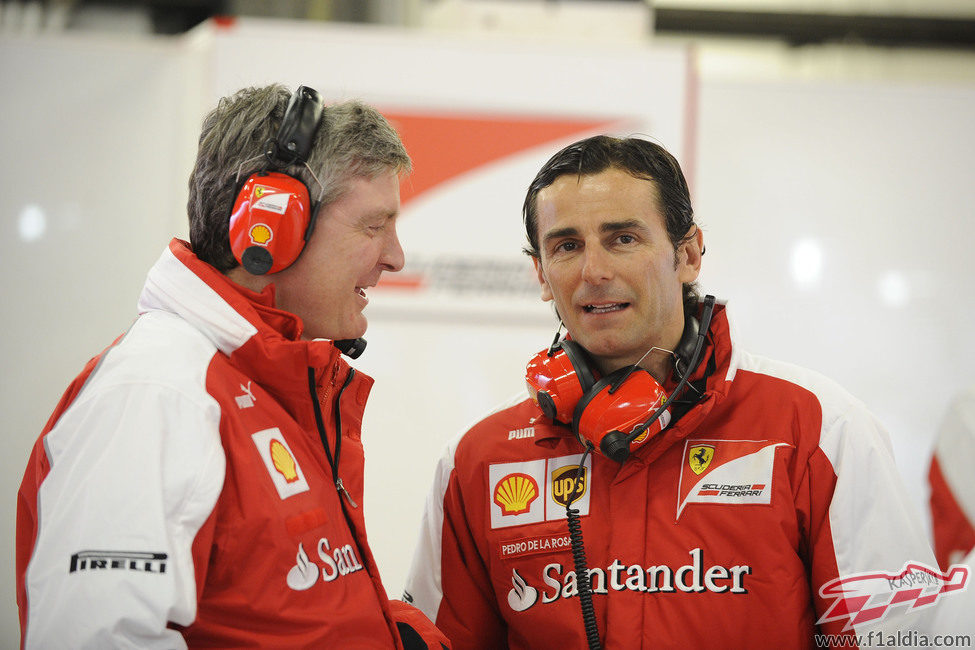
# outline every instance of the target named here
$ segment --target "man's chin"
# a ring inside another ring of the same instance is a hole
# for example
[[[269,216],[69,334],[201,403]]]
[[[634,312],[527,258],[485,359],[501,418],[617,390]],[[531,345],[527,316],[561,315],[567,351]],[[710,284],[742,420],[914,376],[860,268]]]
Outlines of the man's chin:
[[[614,358],[619,355],[618,347],[614,345],[611,341],[602,340],[597,336],[590,339],[575,339],[594,359],[598,360]]]
[[[608,363],[612,365],[618,364],[622,360],[630,359],[634,355],[633,344],[627,344],[616,337],[595,333],[591,335],[577,338],[573,337],[576,342],[583,347],[598,364]]]
[[[364,315],[360,313],[355,320],[355,324],[348,328],[343,328],[343,334],[340,336],[333,337],[333,340],[347,340],[361,338],[366,334],[368,324]]]
[[[343,340],[350,340],[363,337],[366,333],[367,325],[365,318],[360,316],[355,324],[351,326],[314,329],[306,329],[302,336],[303,339],[324,339],[336,341]]]

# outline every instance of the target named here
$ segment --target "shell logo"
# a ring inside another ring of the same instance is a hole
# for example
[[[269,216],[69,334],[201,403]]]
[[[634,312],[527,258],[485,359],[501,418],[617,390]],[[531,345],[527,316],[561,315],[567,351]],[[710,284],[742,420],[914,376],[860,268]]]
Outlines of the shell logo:
[[[539,491],[537,483],[531,476],[521,473],[514,473],[506,476],[499,481],[494,490],[493,500],[502,510],[502,515],[515,515],[524,513],[528,511],[533,501],[538,497]]]
[[[287,483],[292,483],[298,480],[298,476],[294,459],[282,443],[276,439],[272,439],[270,443],[270,455],[274,467],[285,479]]]
[[[262,223],[258,223],[251,227],[249,234],[252,243],[255,244],[265,246],[273,237],[273,233],[267,225]]]

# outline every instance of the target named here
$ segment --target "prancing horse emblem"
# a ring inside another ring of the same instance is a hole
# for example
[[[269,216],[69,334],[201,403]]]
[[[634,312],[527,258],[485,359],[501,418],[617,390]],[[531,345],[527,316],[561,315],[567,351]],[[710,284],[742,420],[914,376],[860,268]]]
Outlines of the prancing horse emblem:
[[[696,475],[702,474],[708,467],[714,455],[714,447],[710,445],[699,445],[689,448],[689,466]]]

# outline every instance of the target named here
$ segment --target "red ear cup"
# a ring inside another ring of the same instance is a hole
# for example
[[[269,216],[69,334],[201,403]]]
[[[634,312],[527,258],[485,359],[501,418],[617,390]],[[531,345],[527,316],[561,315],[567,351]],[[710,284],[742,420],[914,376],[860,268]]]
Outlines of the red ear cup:
[[[241,188],[234,205],[229,227],[231,247],[235,257],[248,272],[257,275],[281,271],[293,263],[302,251],[311,216],[311,209],[308,189],[301,181],[291,176],[276,172],[261,172],[250,176]]]
[[[549,419],[567,424],[571,422],[573,409],[584,393],[574,368],[564,350],[559,350],[550,356],[548,350],[542,350],[528,364],[526,370],[526,381],[530,395]]]
[[[663,404],[667,397],[663,388],[646,369],[630,366],[624,367],[597,381],[584,349],[573,341],[566,339],[554,348],[541,351],[530,361],[526,369],[526,381],[531,397],[549,419],[570,426],[577,439],[585,446],[593,446],[612,459],[622,462],[630,452],[664,429],[670,423],[670,411],[665,411],[642,433],[627,445],[624,438],[645,422]]]
[[[616,433],[626,435],[630,433],[662,405],[667,396],[663,388],[648,371],[642,368],[625,367],[601,379],[584,395],[577,405],[573,415],[573,431],[583,444],[589,443],[606,454],[603,444],[604,439]],[[629,445],[629,452],[643,444],[665,428],[670,420],[670,411],[666,411]],[[612,390],[618,382],[618,388]]]
[[[554,348],[541,351],[530,361],[526,369],[526,381],[530,395],[549,419],[568,425],[572,423],[572,415],[577,403],[595,382],[594,376],[588,364],[584,350],[573,341],[565,339]]]

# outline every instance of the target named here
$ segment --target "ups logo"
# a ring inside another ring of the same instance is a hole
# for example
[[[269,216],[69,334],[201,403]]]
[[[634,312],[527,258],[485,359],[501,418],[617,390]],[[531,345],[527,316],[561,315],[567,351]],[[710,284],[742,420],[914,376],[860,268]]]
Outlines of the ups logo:
[[[551,475],[552,485],[552,497],[555,502],[566,507],[571,503],[585,496],[588,485],[588,468],[583,467],[577,482],[576,475],[579,471],[579,465],[567,465],[554,470]]]

